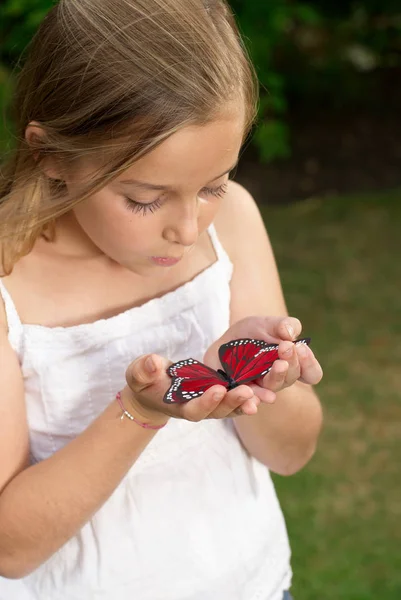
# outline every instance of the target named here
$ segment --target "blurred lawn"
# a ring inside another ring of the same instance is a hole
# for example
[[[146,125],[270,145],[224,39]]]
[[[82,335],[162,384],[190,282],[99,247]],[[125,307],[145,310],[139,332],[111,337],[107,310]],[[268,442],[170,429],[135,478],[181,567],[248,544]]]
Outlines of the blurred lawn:
[[[284,208],[261,207],[276,253],[290,312],[303,321],[305,334],[312,336],[312,346],[324,367],[325,377],[317,389],[324,407],[325,425],[317,454],[304,470],[290,478],[274,477],[287,520],[293,551],[294,584],[293,591],[296,600],[401,600],[401,487],[400,483],[401,429],[401,191],[382,195],[307,201]]]

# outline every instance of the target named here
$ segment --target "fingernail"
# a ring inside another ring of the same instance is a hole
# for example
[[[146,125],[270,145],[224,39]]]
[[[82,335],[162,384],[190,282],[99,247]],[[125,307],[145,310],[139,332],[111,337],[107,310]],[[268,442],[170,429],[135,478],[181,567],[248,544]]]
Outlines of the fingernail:
[[[258,407],[256,403],[254,402],[252,402],[250,406],[251,412],[253,414],[257,413],[258,411]]]
[[[216,392],[213,396],[213,400],[216,402],[219,402],[223,400],[224,396],[224,394],[220,392]]]
[[[282,354],[288,357],[292,355],[293,351],[293,348],[291,347],[286,350],[284,350],[286,351]]]
[[[151,374],[156,372],[157,370],[155,363],[151,356],[149,356],[145,361],[145,367],[147,372]]]
[[[291,338],[293,339],[295,335],[294,329],[291,325],[287,325],[286,328]]]

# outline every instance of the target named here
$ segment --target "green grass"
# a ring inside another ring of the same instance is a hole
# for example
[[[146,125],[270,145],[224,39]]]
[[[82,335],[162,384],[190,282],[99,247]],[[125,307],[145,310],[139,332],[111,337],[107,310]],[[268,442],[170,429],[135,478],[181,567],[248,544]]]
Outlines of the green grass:
[[[294,574],[293,591],[296,600],[401,600],[401,341],[401,191],[379,195],[308,201],[283,208],[261,208],[274,246],[290,313],[302,319],[305,334],[312,336],[312,346],[324,367],[325,377],[317,389],[323,405],[325,418],[324,428],[316,455],[304,470],[290,478],[274,477],[286,518],[292,545]]]

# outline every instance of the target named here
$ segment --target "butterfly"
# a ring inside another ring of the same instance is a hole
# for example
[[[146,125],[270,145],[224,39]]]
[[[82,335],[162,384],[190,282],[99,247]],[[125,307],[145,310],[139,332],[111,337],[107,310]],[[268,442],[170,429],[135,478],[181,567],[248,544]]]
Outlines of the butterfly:
[[[272,344],[261,340],[249,339],[236,339],[220,346],[219,351],[219,358],[223,369],[215,370],[192,358],[179,361],[171,365],[167,370],[168,375],[172,378],[172,384],[165,394],[163,399],[164,403],[183,403],[200,396],[209,388],[214,385],[223,385],[228,391],[240,385],[252,382],[268,373],[272,367],[273,363],[278,359],[278,344]],[[310,338],[303,338],[295,342],[295,344],[310,344]]]

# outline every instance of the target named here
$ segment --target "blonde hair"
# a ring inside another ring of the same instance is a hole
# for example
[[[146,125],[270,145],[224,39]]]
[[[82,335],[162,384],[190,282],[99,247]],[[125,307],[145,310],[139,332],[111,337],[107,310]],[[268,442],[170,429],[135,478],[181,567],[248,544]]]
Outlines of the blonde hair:
[[[231,12],[225,0],[61,0],[46,16],[30,46],[26,62],[18,77],[14,103],[18,140],[15,150],[2,171],[0,181],[0,234],[3,273],[9,273],[20,258],[30,252],[38,236],[50,231],[55,218],[68,211],[77,203],[95,192],[183,126],[205,124],[222,113],[231,101],[242,100],[246,111],[245,139],[257,112],[258,82]],[[51,179],[45,175],[42,161],[48,156],[69,163],[84,157],[103,157],[104,166],[80,197],[68,197],[63,181]],[[32,144],[25,140],[25,131],[30,122],[38,122],[44,134]]]

